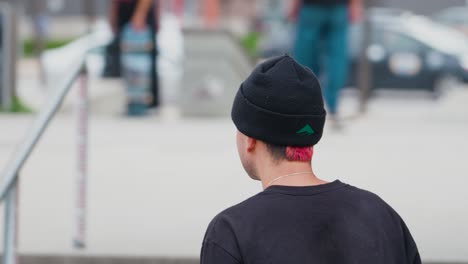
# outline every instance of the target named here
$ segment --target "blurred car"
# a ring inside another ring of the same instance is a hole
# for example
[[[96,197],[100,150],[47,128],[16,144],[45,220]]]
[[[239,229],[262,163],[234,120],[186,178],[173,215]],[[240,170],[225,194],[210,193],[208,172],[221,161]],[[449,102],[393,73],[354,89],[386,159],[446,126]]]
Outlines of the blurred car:
[[[468,36],[468,7],[464,6],[458,7],[453,7],[445,9],[433,15],[433,19],[438,22],[456,29]]]
[[[382,10],[371,10],[369,18],[372,24],[371,43],[365,52],[371,64],[373,80],[372,87],[377,88],[408,89],[421,89],[431,91],[437,95],[444,89],[458,80],[468,82],[468,38],[456,31],[433,21],[425,17],[416,15],[406,12],[382,15]],[[354,85],[356,75],[358,56],[361,45],[362,25],[358,25],[351,28],[350,51],[353,66],[350,74],[349,83]]]
[[[377,88],[404,89],[419,89],[431,91],[436,95],[446,87],[459,80],[468,82],[468,38],[450,28],[435,22],[425,17],[416,15],[400,9],[374,8],[368,10],[368,19],[372,22],[371,43],[365,52],[371,63],[373,80],[372,87]],[[351,63],[348,85],[352,86],[356,83],[357,67],[360,52],[363,26],[362,24],[356,24],[350,27],[349,42],[349,51]],[[261,50],[260,53],[266,57],[283,54],[291,51],[293,37],[288,44],[281,42],[277,45],[272,44],[277,32],[272,34],[267,33],[264,42],[269,43],[268,49]]]

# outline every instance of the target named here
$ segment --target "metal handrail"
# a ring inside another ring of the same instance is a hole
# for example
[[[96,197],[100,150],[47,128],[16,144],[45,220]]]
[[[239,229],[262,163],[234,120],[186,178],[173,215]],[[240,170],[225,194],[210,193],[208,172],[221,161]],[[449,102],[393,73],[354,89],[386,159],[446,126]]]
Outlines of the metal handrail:
[[[0,202],[5,201],[4,243],[3,258],[2,264],[14,264],[18,263],[17,245],[18,227],[18,218],[17,211],[19,190],[18,192],[19,172],[32,152],[53,118],[58,111],[66,96],[73,86],[77,79],[81,79],[80,92],[80,101],[78,106],[79,118],[83,120],[80,124],[79,130],[86,130],[87,126],[87,84],[86,56],[91,49],[89,47],[79,58],[71,69],[71,73],[66,76],[57,86],[49,100],[41,111],[29,130],[24,139],[1,175],[0,182]],[[84,224],[85,215],[79,212],[77,233],[74,242],[77,247],[84,247],[84,232],[81,228]],[[86,146],[86,132],[80,136],[78,145],[79,149]],[[85,169],[78,168],[78,176],[79,180],[85,181],[86,176]],[[84,153],[78,163],[85,165],[86,153]],[[79,199],[84,199],[84,191],[78,194]],[[80,208],[80,212],[85,210]]]
[[[74,82],[80,74],[84,71],[85,63],[85,59],[81,58],[78,64],[72,69],[72,73],[59,83],[54,94],[50,99],[50,102],[46,106],[39,114],[39,115],[29,130],[29,131],[19,148],[1,175],[0,182],[0,202],[4,199],[8,190],[17,177],[18,173],[33,150],[39,140],[44,133],[49,124],[56,112],[57,112],[69,90],[73,87]]]
[[[84,184],[86,182],[87,118],[88,113],[87,104],[87,80],[86,57],[88,53],[94,50],[105,46],[109,44],[113,37],[110,30],[102,31],[102,28],[97,27],[89,34],[84,36],[61,48],[69,51],[76,50],[80,52],[72,54],[75,59],[67,75],[58,84],[54,90],[49,100],[45,105],[21,142],[17,150],[10,161],[0,175],[0,202],[5,201],[4,239],[3,264],[13,264],[18,263],[17,250],[17,225],[18,219],[17,215],[19,171],[20,171],[53,118],[58,111],[66,96],[73,86],[76,80],[80,78],[79,95],[77,109],[79,122],[78,123],[78,154],[76,173],[79,186],[76,196],[79,206],[77,206],[75,229],[73,240],[74,248],[83,248],[85,245],[85,196],[86,190]]]

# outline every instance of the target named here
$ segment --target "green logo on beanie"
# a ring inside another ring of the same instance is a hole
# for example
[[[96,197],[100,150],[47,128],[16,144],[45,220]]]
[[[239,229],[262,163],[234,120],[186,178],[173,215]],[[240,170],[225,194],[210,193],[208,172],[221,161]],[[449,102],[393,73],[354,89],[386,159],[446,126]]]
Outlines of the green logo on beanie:
[[[306,125],[295,133],[300,135],[304,136],[309,136],[314,134],[315,132],[310,125],[306,124],[308,125]]]

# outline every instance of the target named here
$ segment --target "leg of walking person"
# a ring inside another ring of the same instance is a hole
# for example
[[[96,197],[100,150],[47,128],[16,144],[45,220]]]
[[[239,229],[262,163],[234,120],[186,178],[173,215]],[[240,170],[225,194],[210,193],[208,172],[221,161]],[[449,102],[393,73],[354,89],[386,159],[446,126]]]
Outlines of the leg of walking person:
[[[154,24],[151,26],[151,28],[153,39],[154,46],[150,53],[151,53],[152,62],[151,65],[151,83],[150,90],[152,98],[152,103],[151,101],[150,107],[154,108],[159,106],[160,102],[159,87],[159,83],[157,67],[157,60],[158,52],[156,40],[156,32]]]
[[[335,118],[338,111],[339,97],[340,91],[343,87],[347,78],[348,64],[348,42],[347,38],[348,26],[348,16],[347,7],[343,5],[332,7],[331,6],[328,18],[327,28],[325,36],[325,65],[326,71],[324,83],[324,98],[330,114]]]
[[[149,9],[146,18],[146,24],[149,28],[151,32],[153,47],[149,53],[151,57],[150,82],[150,89],[149,89],[152,100],[149,105],[149,107],[154,108],[158,107],[160,104],[159,83],[157,69],[157,62],[158,50],[156,38],[157,28],[157,21],[158,17],[157,13],[159,8],[158,1],[152,1],[152,5]]]
[[[310,5],[305,5],[300,8],[297,27],[296,38],[293,53],[293,57],[300,63],[308,67],[318,76],[320,75],[320,64],[321,30],[325,18],[322,7],[318,7]]]
[[[121,62],[122,53],[121,46],[121,39],[122,41],[121,35],[123,30],[125,26],[129,23],[135,8],[135,3],[129,2],[116,1],[116,10],[117,8],[116,14],[117,18],[115,31],[115,38],[114,42],[115,48],[115,60],[116,64],[115,66],[117,73],[118,71],[118,76],[121,76],[122,69]]]

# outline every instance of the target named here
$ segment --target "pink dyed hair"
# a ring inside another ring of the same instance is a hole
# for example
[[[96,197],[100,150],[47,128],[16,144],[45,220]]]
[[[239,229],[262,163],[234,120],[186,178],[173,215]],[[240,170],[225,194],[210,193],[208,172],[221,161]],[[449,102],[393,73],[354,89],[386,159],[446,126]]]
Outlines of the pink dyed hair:
[[[313,153],[313,147],[295,147],[287,146],[285,149],[285,154],[286,158],[290,161],[311,161]]]

